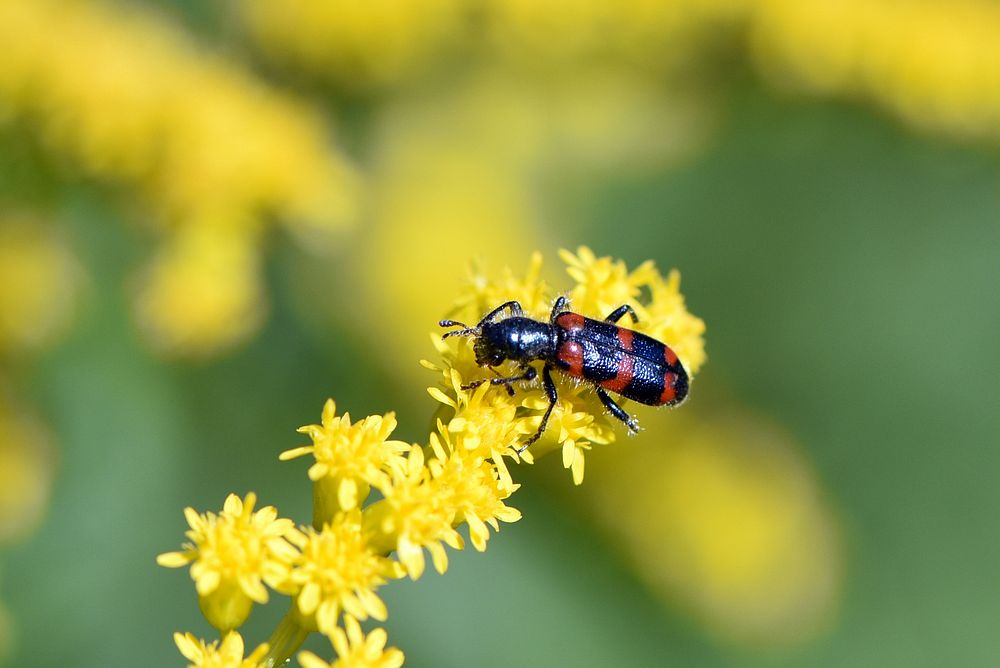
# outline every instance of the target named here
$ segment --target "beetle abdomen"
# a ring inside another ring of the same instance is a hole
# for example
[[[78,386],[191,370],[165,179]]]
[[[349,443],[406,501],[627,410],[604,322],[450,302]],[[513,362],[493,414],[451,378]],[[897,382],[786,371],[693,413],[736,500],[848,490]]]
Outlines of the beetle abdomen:
[[[668,346],[644,334],[603,321],[593,320],[567,311],[559,315],[555,321],[560,330],[560,340],[556,356],[556,365],[567,374],[594,382],[603,388],[646,405],[673,405],[681,402],[687,395],[688,379],[686,372],[674,353]]]

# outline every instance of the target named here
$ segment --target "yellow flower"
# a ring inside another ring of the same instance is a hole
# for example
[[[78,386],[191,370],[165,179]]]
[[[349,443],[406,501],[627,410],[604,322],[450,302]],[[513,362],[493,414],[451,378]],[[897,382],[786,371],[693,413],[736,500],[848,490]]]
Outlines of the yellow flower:
[[[497,467],[506,486],[510,490],[512,481],[502,457],[509,456],[518,461],[524,457],[516,452],[517,435],[524,431],[523,420],[516,416],[517,404],[507,392],[491,392],[489,384],[485,383],[472,390],[463,389],[464,380],[460,372],[454,367],[443,372],[449,385],[447,393],[436,387],[428,387],[428,393],[439,402],[454,409],[454,413],[447,422],[447,433],[455,439],[456,446],[466,451],[470,455],[492,460]],[[525,453],[529,462],[531,456]]]
[[[333,634],[341,611],[361,619],[366,619],[370,616],[381,621],[386,620],[387,610],[375,590],[389,579],[402,576],[397,563],[375,552],[368,543],[362,529],[362,517],[361,510],[339,513],[331,523],[324,524],[320,532],[309,527],[292,540],[301,550],[287,583],[295,593],[297,611],[321,632],[329,636]]]
[[[557,402],[551,414],[545,434],[532,447],[537,457],[556,448],[561,448],[563,465],[572,472],[574,484],[582,484],[584,473],[584,453],[594,444],[608,444],[616,439],[609,418],[603,415],[603,405],[596,416],[591,388],[581,385],[576,385],[566,382],[561,385]],[[539,426],[542,414],[548,405],[548,399],[542,389],[537,388],[530,391],[523,400],[523,405],[533,410],[537,416],[530,423],[525,435],[533,435]]]
[[[420,446],[412,445],[403,471],[393,471],[391,482],[382,490],[384,498],[365,509],[365,525],[373,531],[376,548],[387,551],[396,550],[398,558],[412,579],[419,579],[425,568],[424,547],[430,551],[435,569],[440,573],[446,572],[448,561],[442,542],[456,549],[462,549],[464,540],[453,528],[453,520],[457,511],[447,503],[447,491],[432,478],[431,471],[426,467],[424,454]]]
[[[597,258],[590,248],[580,247],[576,255],[564,249],[558,253],[567,266],[567,273],[578,283],[569,293],[570,303],[575,310],[589,316],[602,319],[620,305],[637,301],[641,288],[658,275],[652,261],[647,261],[630,273],[624,262],[607,257]]]
[[[430,446],[435,456],[427,464],[436,486],[444,496],[444,503],[454,510],[453,525],[467,523],[471,540],[476,550],[484,552],[489,536],[488,525],[499,531],[498,521],[515,522],[521,518],[520,511],[504,504],[504,500],[521,486],[512,482],[502,459],[498,456],[491,462],[451,443],[448,431],[439,420],[437,434],[430,434]]]
[[[381,489],[388,483],[388,471],[402,470],[406,464],[402,454],[410,448],[405,442],[387,440],[397,425],[394,413],[378,416],[369,416],[352,425],[349,414],[336,417],[336,403],[330,398],[324,406],[321,424],[301,427],[298,432],[308,434],[314,444],[281,452],[280,459],[284,461],[309,454],[314,456],[315,462],[309,469],[308,476],[315,484],[314,526],[327,522],[340,510],[351,510],[360,506],[368,495],[371,485]]]
[[[240,626],[250,612],[253,602],[264,603],[269,599],[265,584],[275,589],[286,581],[297,553],[289,540],[298,540],[299,534],[291,520],[278,518],[276,509],[271,505],[254,512],[256,495],[250,492],[243,501],[234,494],[229,495],[220,514],[211,513],[199,514],[189,507],[184,511],[191,529],[185,533],[191,542],[184,545],[184,551],[164,553],[157,557],[157,564],[168,567],[181,567],[192,563],[191,576],[195,583],[202,609],[208,621],[222,631]]]
[[[680,291],[680,273],[676,270],[671,270],[666,279],[656,273],[647,283],[651,297],[648,305],[635,305],[640,317],[640,323],[634,326],[657,339],[668,343],[684,364],[685,368],[692,376],[698,372],[707,359],[704,343],[705,322],[686,310],[684,298]]]
[[[248,657],[244,658],[244,641],[240,634],[230,630],[219,645],[219,641],[207,643],[197,638],[189,632],[184,634],[174,633],[174,641],[182,655],[190,662],[189,668],[264,668],[265,664],[260,661],[268,651],[268,644],[259,645]]]
[[[386,649],[387,635],[383,629],[375,629],[365,637],[358,621],[349,615],[345,615],[346,630],[336,628],[330,638],[338,659],[331,663],[322,660],[310,652],[302,652],[297,656],[302,668],[398,668],[404,664],[404,654],[396,648]]]
[[[453,308],[448,313],[449,317],[465,320],[472,324],[488,311],[506,301],[513,299],[518,301],[526,313],[539,317],[546,317],[552,304],[552,288],[542,279],[543,255],[536,251],[531,256],[523,278],[517,275],[508,267],[503,267],[499,278],[490,279],[481,265],[473,264],[470,268],[470,274],[466,282],[465,290],[455,299]]]

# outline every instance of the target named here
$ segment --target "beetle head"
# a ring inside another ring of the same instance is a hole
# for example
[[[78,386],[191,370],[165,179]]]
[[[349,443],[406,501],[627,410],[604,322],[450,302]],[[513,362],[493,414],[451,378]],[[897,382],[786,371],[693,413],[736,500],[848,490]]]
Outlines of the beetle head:
[[[473,347],[478,365],[494,367],[502,363],[507,357],[505,350],[507,344],[505,334],[500,327],[485,325],[475,339]]]

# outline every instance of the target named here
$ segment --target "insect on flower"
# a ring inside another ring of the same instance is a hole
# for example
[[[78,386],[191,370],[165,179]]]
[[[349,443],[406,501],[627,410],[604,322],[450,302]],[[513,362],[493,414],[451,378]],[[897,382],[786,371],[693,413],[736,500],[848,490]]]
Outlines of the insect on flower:
[[[588,318],[568,310],[568,299],[562,295],[555,301],[548,323],[526,317],[518,301],[509,301],[492,310],[473,328],[453,320],[441,320],[439,326],[462,328],[444,334],[443,338],[454,336],[472,336],[477,365],[493,368],[508,359],[521,364],[520,373],[513,376],[479,380],[462,387],[471,390],[486,382],[505,386],[512,394],[511,383],[535,380],[538,371],[529,363],[543,360],[542,381],[549,403],[537,430],[519,449],[521,453],[542,436],[558,396],[550,371],[557,369],[568,375],[591,383],[605,408],[635,433],[639,424],[608,394],[608,390],[646,405],[678,405],[688,394],[688,375],[675,353],[665,344],[644,334],[615,324],[627,313],[635,324],[639,320],[631,305],[622,305],[601,321]],[[509,317],[500,317],[509,310]]]

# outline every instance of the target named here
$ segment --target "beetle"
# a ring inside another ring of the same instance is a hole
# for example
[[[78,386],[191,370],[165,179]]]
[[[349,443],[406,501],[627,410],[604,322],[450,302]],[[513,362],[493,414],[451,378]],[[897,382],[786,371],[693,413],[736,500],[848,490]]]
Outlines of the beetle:
[[[513,396],[512,383],[535,380],[537,372],[530,362],[543,360],[542,376],[543,386],[549,403],[537,430],[517,452],[521,453],[541,437],[558,397],[551,373],[554,369],[591,384],[604,407],[633,432],[638,432],[638,423],[609,395],[609,391],[646,405],[657,406],[673,406],[682,402],[688,394],[689,378],[684,366],[669,346],[649,336],[615,324],[627,313],[635,324],[639,321],[635,311],[628,303],[618,307],[602,321],[589,318],[569,310],[569,300],[561,295],[554,303],[548,322],[525,317],[519,301],[505,302],[488,313],[473,328],[449,318],[439,322],[440,327],[460,327],[444,334],[444,339],[454,336],[472,336],[477,365],[492,368],[510,359],[520,365],[520,372],[513,376],[478,380],[462,387],[470,390],[486,382],[505,386]]]

